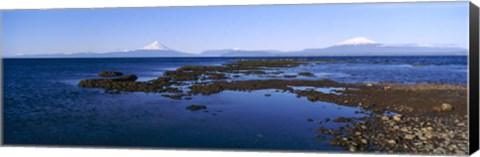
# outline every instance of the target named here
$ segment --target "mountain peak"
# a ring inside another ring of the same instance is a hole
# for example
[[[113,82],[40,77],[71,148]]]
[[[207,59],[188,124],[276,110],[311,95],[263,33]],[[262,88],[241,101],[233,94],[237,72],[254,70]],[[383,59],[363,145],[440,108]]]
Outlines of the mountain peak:
[[[378,43],[374,41],[364,37],[358,37],[350,39],[337,43],[336,46],[347,45],[363,45],[372,44],[376,44]]]
[[[143,46],[143,50],[172,50],[169,48],[157,41],[154,41],[154,42],[150,44],[145,46],[144,48]]]

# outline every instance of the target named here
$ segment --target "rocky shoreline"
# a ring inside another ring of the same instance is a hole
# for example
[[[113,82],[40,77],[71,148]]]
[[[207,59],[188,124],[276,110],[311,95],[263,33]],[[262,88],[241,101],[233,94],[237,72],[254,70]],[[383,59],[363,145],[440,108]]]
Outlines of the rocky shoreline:
[[[101,72],[100,76],[105,78],[81,80],[78,86],[89,88],[104,88],[108,93],[131,92],[145,92],[160,93],[167,98],[191,100],[193,95],[209,95],[219,93],[226,90],[237,91],[247,91],[267,89],[273,89],[294,94],[300,98],[305,98],[313,102],[318,101],[334,103],[340,105],[359,107],[371,112],[368,116],[358,119],[345,117],[333,120],[322,121],[318,123],[328,122],[333,123],[346,123],[347,125],[334,130],[319,127],[318,134],[332,136],[331,145],[342,147],[350,151],[402,153],[419,154],[460,154],[464,155],[468,153],[467,94],[467,88],[463,85],[437,84],[412,84],[378,83],[354,84],[342,83],[329,80],[305,80],[300,77],[316,77],[312,73],[301,71],[294,75],[284,75],[280,69],[301,66],[309,63],[320,64],[324,62],[331,62],[335,60],[289,60],[241,60],[221,66],[185,66],[172,71],[166,71],[162,77],[146,82],[136,82],[137,77],[133,75],[124,75],[120,72]],[[228,79],[241,77],[247,75],[259,75],[271,77],[271,79],[261,80],[240,80],[232,81]],[[205,105],[190,105],[187,109],[193,111],[207,109]],[[319,92],[313,88],[334,88],[331,93]],[[309,89],[296,89],[295,86],[309,86]],[[182,90],[179,86],[187,87],[188,90]],[[307,122],[315,122],[312,118]],[[277,72],[267,72],[273,69]],[[285,79],[276,79],[281,76]]]
[[[468,152],[468,129],[466,126],[466,117],[437,117],[433,118],[414,116],[385,116],[374,114],[376,115],[366,118],[361,121],[351,122],[350,127],[346,127],[336,130],[330,130],[321,128],[317,131],[323,134],[328,134],[333,136],[333,140],[329,141],[331,145],[340,146],[345,148],[352,152],[360,151],[365,152],[387,152],[391,153],[422,154],[447,154],[466,155]]]

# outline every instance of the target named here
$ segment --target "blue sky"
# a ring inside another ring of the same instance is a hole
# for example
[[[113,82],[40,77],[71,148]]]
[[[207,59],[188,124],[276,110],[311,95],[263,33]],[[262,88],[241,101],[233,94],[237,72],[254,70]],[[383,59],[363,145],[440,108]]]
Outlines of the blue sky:
[[[454,44],[468,48],[468,2],[431,2],[429,3],[392,3],[346,4],[297,5],[251,6],[182,7],[136,8],[82,9],[30,10],[11,10],[2,12],[2,50],[5,56],[10,56],[18,54],[38,54],[84,52],[105,52],[138,49],[154,41],[158,41],[172,49],[192,53],[198,53],[205,50],[233,48],[256,50],[266,49],[287,51],[326,47],[347,39],[355,37],[366,37],[381,43],[401,44],[406,43],[429,44]]]

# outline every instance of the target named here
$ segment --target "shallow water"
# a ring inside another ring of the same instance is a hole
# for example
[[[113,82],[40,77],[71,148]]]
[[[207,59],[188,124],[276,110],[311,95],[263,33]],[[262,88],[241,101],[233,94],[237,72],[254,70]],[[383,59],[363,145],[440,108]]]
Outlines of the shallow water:
[[[340,92],[346,89],[345,88],[329,87],[325,87],[319,88],[321,87],[302,86],[286,86],[289,87],[296,91],[313,91],[322,93],[327,94],[332,94],[339,95],[343,94]]]
[[[262,90],[246,92],[225,91],[221,93],[208,96],[197,95],[191,100],[175,100],[163,97],[159,94],[132,93],[108,94],[100,89],[81,88],[76,85],[81,79],[96,78],[99,71],[108,70],[139,75],[139,81],[146,81],[162,75],[164,71],[174,69],[184,65],[219,65],[233,61],[238,58],[132,58],[128,59],[4,59],[3,106],[4,144],[74,145],[149,147],[177,147],[245,149],[319,150],[330,150],[335,151],[343,149],[328,145],[329,136],[322,140],[315,138],[319,135],[316,131],[319,127],[334,128],[339,127],[343,123],[318,123],[321,119],[341,117],[361,117],[365,114],[354,114],[362,109],[351,107],[347,107],[325,102],[311,102],[303,98],[297,98],[295,94],[273,90]],[[362,82],[435,83],[466,84],[467,69],[466,57],[373,57],[353,58],[345,57],[343,62],[321,63],[313,63],[295,68],[271,70],[285,72],[278,75],[277,79],[329,79],[341,82]],[[295,74],[301,71],[313,72],[317,77],[284,78],[279,76]],[[186,110],[187,105],[206,104],[208,112]],[[265,75],[247,75],[236,80],[255,79],[273,79]],[[341,89],[315,89],[321,92],[341,93]],[[309,122],[309,117],[315,121]]]

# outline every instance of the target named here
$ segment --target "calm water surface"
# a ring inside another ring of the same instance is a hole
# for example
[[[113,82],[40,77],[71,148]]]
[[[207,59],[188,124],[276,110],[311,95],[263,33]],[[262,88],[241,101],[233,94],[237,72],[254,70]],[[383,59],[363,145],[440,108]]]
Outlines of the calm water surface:
[[[347,107],[325,102],[311,102],[303,98],[296,98],[294,94],[278,92],[274,90],[260,90],[249,92],[225,91],[221,93],[208,96],[194,96],[192,100],[175,100],[163,97],[159,94],[132,93],[108,94],[100,89],[91,89],[81,88],[76,85],[81,79],[96,78],[99,71],[118,71],[139,76],[139,81],[145,81],[161,76],[166,70],[172,70],[185,65],[220,65],[231,62],[239,58],[130,58],[126,59],[4,59],[3,97],[4,143],[12,145],[25,144],[54,145],[124,146],[133,147],[217,148],[238,149],[271,149],[294,150],[328,150],[335,151],[343,149],[328,145],[328,137],[319,138],[316,131],[319,127],[334,128],[341,126],[341,123],[318,123],[319,120],[332,119],[340,116],[351,117],[361,117],[365,114],[354,114],[362,109],[354,107]],[[286,69],[272,69],[283,71],[287,74],[295,74],[302,70],[314,73],[317,77],[299,77],[295,79],[328,79],[346,83],[367,82],[431,83],[467,84],[467,57],[443,57],[340,57],[334,58],[343,62],[317,63]],[[208,112],[200,111],[192,112],[184,108],[193,104],[202,104],[207,106]],[[249,75],[237,79],[272,79],[269,75]],[[319,91],[332,92],[327,89],[314,89]],[[307,122],[308,118],[312,118],[315,122]],[[267,93],[273,95],[269,97],[263,96]]]

